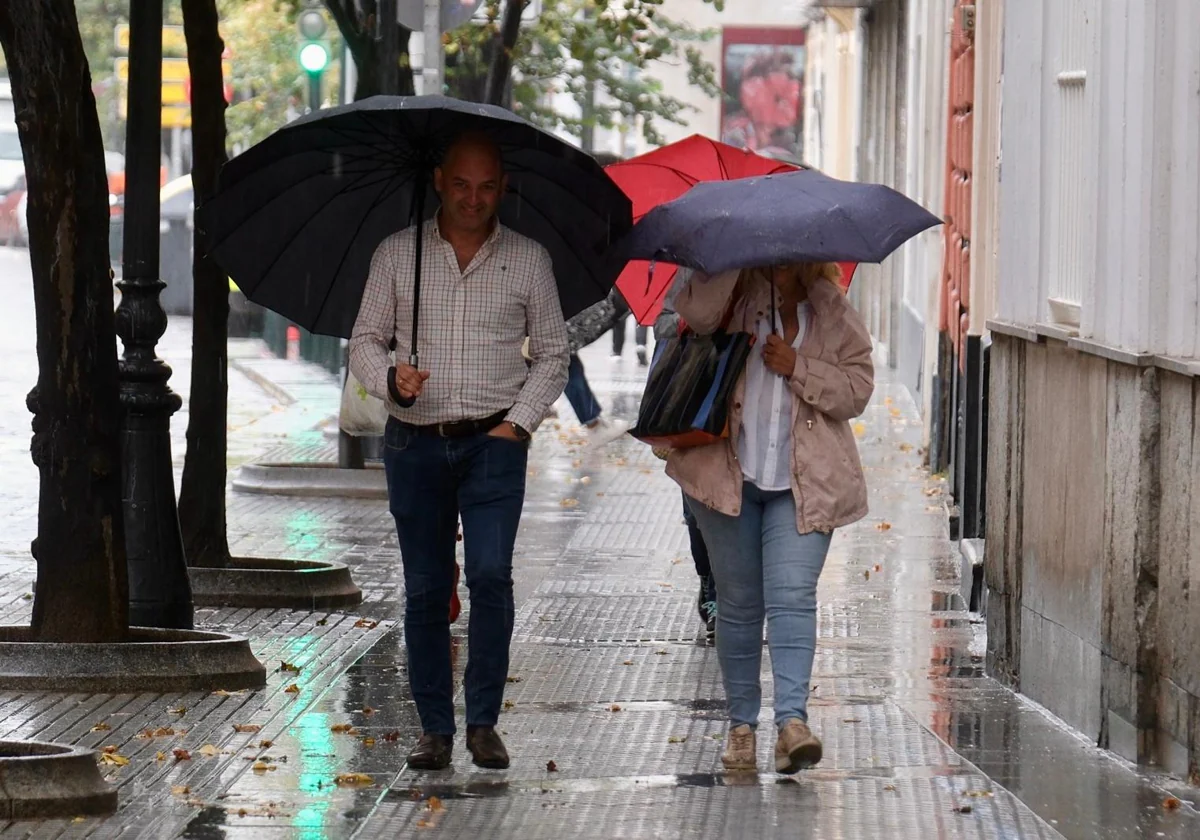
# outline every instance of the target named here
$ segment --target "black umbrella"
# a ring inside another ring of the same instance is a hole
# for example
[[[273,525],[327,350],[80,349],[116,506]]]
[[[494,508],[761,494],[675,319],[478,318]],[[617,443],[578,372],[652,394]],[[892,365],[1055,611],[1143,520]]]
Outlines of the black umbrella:
[[[793,262],[880,262],[911,237],[942,221],[897,191],[882,185],[841,181],[810,170],[727,181],[699,183],[678,199],[654,208],[636,225],[620,250],[621,258],[659,260],[713,274],[737,268],[751,268]]]
[[[600,257],[631,228],[631,202],[591,157],[505,109],[438,96],[378,97],[310,114],[292,123],[229,162],[221,173],[218,193],[197,212],[196,225],[208,234],[213,256],[249,299],[316,333],[348,337],[356,319],[372,256],[384,237],[429,217],[436,205],[431,176],[449,144],[464,131],[483,131],[500,146],[510,187],[500,206],[500,222],[546,246],[551,256],[565,318],[606,297],[619,268]],[[421,236],[417,236],[414,322],[419,311]]]

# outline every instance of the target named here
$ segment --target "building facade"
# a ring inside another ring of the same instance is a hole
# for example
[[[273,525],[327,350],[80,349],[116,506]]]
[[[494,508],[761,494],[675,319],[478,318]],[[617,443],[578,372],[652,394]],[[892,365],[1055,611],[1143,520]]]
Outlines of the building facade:
[[[1200,278],[1200,5],[1187,0],[1004,0],[1002,178],[999,185],[999,284],[992,332],[987,507],[989,665],[1028,695],[1122,756],[1200,779],[1200,600],[1190,600],[1200,583],[1200,455],[1200,391],[1196,386]]]

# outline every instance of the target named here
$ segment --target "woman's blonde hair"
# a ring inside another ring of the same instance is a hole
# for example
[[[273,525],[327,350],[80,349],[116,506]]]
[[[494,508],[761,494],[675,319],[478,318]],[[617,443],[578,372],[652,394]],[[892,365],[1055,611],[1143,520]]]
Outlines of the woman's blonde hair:
[[[833,262],[797,262],[789,265],[795,268],[799,278],[805,285],[821,277],[829,280],[840,290],[844,291],[842,280],[843,274],[840,264]],[[771,267],[763,267],[743,270],[741,280],[743,285],[755,277],[769,283],[771,276]]]

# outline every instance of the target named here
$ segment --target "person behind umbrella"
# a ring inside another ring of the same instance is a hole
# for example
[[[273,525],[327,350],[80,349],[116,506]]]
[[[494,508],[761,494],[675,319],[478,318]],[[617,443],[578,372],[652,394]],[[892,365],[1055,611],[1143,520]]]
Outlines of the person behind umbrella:
[[[716,644],[725,684],[731,732],[721,761],[731,771],[756,768],[756,731],[761,705],[760,675],[763,623],[765,618],[775,688],[776,770],[787,774],[818,763],[823,747],[808,725],[807,703],[817,635],[816,590],[834,530],[864,517],[867,511],[867,491],[850,420],[864,412],[874,388],[871,339],[864,322],[837,287],[838,265],[809,263],[707,276],[696,273],[675,300],[675,310],[700,334],[716,332],[729,313],[729,329],[749,332],[759,340],[733,393],[729,419],[730,437],[710,445],[671,452],[666,472],[682,486],[707,545],[716,579],[718,604]],[[779,313],[772,325],[772,294]]]
[[[568,337],[549,254],[542,246],[499,223],[496,211],[507,186],[500,151],[486,135],[469,134],[452,143],[434,177],[442,207],[424,230],[420,340],[428,370],[390,361],[387,348],[394,337],[407,346],[414,267],[415,232],[411,227],[385,239],[376,251],[350,343],[350,368],[369,391],[386,401],[390,415],[386,425],[384,458],[390,508],[397,526],[405,584],[405,632],[410,686],[424,732],[408,757],[409,767],[440,770],[450,764],[455,726],[448,616],[454,578],[457,523],[461,516],[470,611],[465,689],[467,747],[478,766],[501,769],[510,765],[507,750],[495,728],[504,697],[514,616],[512,554],[524,500],[529,438],[567,383]],[[521,351],[528,334],[532,364],[527,368]]]
[[[684,522],[687,529],[694,566],[700,581],[697,608],[700,619],[705,625],[706,633],[710,639],[715,636],[717,612],[716,585],[707,548],[696,520],[690,509],[686,493],[682,493],[682,506]],[[664,299],[662,309],[653,326],[655,342],[666,342],[678,336],[681,320],[675,309],[675,300],[693,275],[690,269],[679,268]],[[669,455],[669,450],[654,450],[655,454],[665,460]]]

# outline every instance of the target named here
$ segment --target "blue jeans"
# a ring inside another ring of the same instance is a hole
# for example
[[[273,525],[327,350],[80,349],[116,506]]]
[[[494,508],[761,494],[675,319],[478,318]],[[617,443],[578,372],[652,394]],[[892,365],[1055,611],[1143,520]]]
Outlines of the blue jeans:
[[[583,365],[577,354],[571,354],[568,369],[568,380],[565,390],[565,394],[571,405],[580,423],[588,426],[600,417],[602,410],[587,382]]]
[[[406,599],[404,624],[410,687],[425,734],[455,734],[449,608],[454,582],[456,539],[461,515],[465,553],[464,576],[471,597],[468,636],[469,657],[464,679],[467,725],[496,725],[508,673],[509,648],[514,622],[512,556],[525,495],[528,449],[526,444],[482,435],[455,439],[419,434],[389,418],[385,432],[384,464],[388,483],[390,511],[395,519],[402,557]]]
[[[716,643],[726,691],[731,724],[756,727],[761,707],[761,667],[763,623],[765,618],[775,689],[774,710],[777,727],[794,718],[807,722],[807,704],[817,636],[816,589],[833,534],[817,532],[798,534],[795,503],[791,491],[765,492],[748,482],[743,484],[743,505],[740,517],[726,516],[690,498],[690,508],[702,531],[716,580],[718,605]]]

